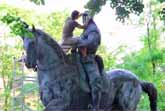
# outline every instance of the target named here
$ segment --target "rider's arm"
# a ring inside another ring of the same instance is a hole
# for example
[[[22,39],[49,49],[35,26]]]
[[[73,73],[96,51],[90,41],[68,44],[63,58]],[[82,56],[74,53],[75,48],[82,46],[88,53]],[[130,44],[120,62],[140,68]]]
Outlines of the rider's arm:
[[[86,24],[82,25],[78,23],[77,24],[77,28],[84,29],[88,26]]]
[[[86,25],[77,24],[77,28],[84,29],[86,28]]]
[[[82,29],[84,29],[88,26],[86,24],[82,25],[75,21],[73,22],[75,23],[73,23],[75,27]]]

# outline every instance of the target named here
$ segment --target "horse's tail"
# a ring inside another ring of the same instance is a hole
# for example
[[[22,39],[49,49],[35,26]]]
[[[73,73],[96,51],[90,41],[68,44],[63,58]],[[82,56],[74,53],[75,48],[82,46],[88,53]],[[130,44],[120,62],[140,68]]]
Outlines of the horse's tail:
[[[141,84],[142,90],[146,93],[148,94],[149,98],[151,111],[157,111],[157,90],[155,86],[151,83],[142,81]]]

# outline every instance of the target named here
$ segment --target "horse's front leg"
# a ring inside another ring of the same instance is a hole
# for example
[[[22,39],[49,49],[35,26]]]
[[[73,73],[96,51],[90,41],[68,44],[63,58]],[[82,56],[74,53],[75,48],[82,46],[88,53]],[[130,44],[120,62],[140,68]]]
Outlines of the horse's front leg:
[[[53,99],[53,93],[50,88],[50,84],[51,80],[47,73],[44,71],[42,71],[38,70],[38,80],[39,84],[40,98],[44,106],[47,106],[49,102]]]
[[[54,99],[51,101],[49,103],[46,107],[44,111],[62,111],[66,110],[65,101],[63,99],[57,98],[55,99]]]
[[[50,85],[51,88],[53,92],[53,100],[50,101],[46,107],[44,111],[63,111],[69,108],[68,104],[67,97],[64,95],[68,95],[67,94],[60,90],[60,84],[58,82],[54,81],[55,82],[51,82]]]
[[[45,106],[47,106],[49,102],[53,99],[53,95],[51,90],[50,89],[48,85],[48,82],[46,82],[40,86],[40,98],[42,102],[44,105]]]

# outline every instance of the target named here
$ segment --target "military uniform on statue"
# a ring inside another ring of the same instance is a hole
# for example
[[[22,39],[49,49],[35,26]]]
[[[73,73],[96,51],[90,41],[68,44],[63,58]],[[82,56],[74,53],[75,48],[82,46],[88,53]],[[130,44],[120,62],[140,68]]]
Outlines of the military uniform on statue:
[[[82,55],[81,60],[82,64],[87,75],[89,80],[89,84],[91,89],[92,101],[92,110],[95,111],[99,110],[99,108],[101,97],[101,87],[102,83],[100,74],[98,69],[97,64],[95,61],[95,54],[97,50],[101,40],[101,36],[100,32],[92,18],[90,17],[88,13],[84,13],[83,18],[83,23],[88,22],[88,26],[81,36],[81,40],[79,42],[78,46],[80,49],[81,57]]]

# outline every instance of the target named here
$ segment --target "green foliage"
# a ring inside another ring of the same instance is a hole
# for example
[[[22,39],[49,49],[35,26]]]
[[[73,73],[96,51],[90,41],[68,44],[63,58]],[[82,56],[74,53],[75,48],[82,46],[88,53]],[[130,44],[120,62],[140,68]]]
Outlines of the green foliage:
[[[159,11],[160,15],[160,19],[164,21],[165,21],[165,8],[163,8],[162,11]]]
[[[97,54],[101,56],[104,62],[105,66],[105,70],[109,70],[109,68],[113,67],[115,63],[116,59],[115,56],[111,55],[113,54],[107,51],[105,46],[103,45],[101,45],[98,50]]]
[[[120,22],[124,22],[125,18],[129,17],[130,12],[131,13],[135,13],[134,14],[138,15],[143,12],[144,5],[143,4],[141,0],[121,0],[123,1],[119,0],[88,0],[90,1],[86,4],[85,8],[89,9],[89,11],[90,11],[92,15],[94,15],[100,12],[102,6],[106,4],[107,1],[111,2],[110,3],[111,8],[115,9],[116,10],[117,20],[122,21]]]
[[[2,100],[3,98],[4,102],[3,100],[4,103],[3,108],[4,111],[8,111],[10,110],[11,100],[11,90],[12,92],[11,88],[12,90],[13,77],[12,72],[13,74],[13,58],[15,55],[16,57],[18,53],[20,50],[7,45],[0,45],[0,53],[1,51],[0,56],[0,76],[3,80],[4,88],[4,92],[1,93],[0,91],[0,96],[2,96],[2,98],[0,98]],[[15,54],[16,52],[17,54]]]
[[[116,19],[122,22],[124,22],[126,17],[127,19],[131,13],[138,15],[140,15],[143,11],[144,6],[143,1],[144,0],[89,0],[87,4],[84,7],[89,10],[90,14],[93,16],[101,11],[102,6],[103,6],[107,3],[105,2],[110,2],[111,9],[112,8],[116,10],[116,15],[117,15]],[[29,0],[32,2],[38,5],[43,5],[45,4],[45,0]],[[165,21],[165,10],[164,8],[161,10],[159,10],[159,15],[161,19]],[[165,0],[156,0],[156,2],[163,3],[161,4],[165,3]]]
[[[165,0],[157,0],[161,3],[165,2]]]
[[[123,45],[122,45],[118,47],[114,50],[110,52],[110,51],[107,50],[107,46],[106,48],[104,44],[102,44],[99,48],[97,52],[97,54],[101,56],[104,62],[105,66],[105,70],[110,70],[110,68],[114,68],[117,66],[115,66],[117,63],[118,56],[124,52],[126,47]]]
[[[90,1],[86,4],[85,8],[89,9],[91,15],[93,16],[101,11],[101,8],[104,4],[105,6],[106,0],[88,0]]]
[[[61,40],[62,35],[63,25],[65,20],[68,16],[69,15],[67,11],[63,11],[65,12],[54,12],[48,15],[45,15],[45,17],[41,16],[43,17],[39,17],[42,18],[38,21],[38,25],[39,24],[43,27],[46,32],[47,32],[52,36],[56,38],[56,40]],[[38,19],[37,17],[36,20]]]
[[[37,83],[28,83],[24,84],[22,91],[23,90],[22,94],[23,93],[25,94],[29,92],[31,93],[35,93],[39,90],[38,87]]]
[[[151,3],[152,8],[151,6],[152,10],[152,16],[154,16],[154,17],[161,20],[165,22],[165,1],[163,0],[158,0],[160,1],[156,0],[152,0],[150,1]],[[158,17],[159,17],[160,18],[158,18]]]
[[[103,6],[107,3],[110,3],[110,7],[116,11],[116,17],[117,15],[116,19],[122,22],[124,22],[126,18],[129,18],[129,15],[132,13],[138,15],[139,15],[143,12],[144,6],[143,1],[141,0],[89,0],[87,4],[85,6],[86,9],[88,9],[92,16],[93,16],[100,12],[102,7]],[[157,0],[153,0],[150,2],[157,4],[158,4],[158,2],[162,5],[162,8],[160,8],[161,6],[159,6],[159,8],[156,12],[159,17],[160,15],[160,19],[164,21],[165,21],[165,9],[163,3],[164,5],[165,1],[164,0],[160,0],[156,1]]]
[[[36,4],[37,5],[45,5],[45,0],[28,0]]]
[[[17,36],[17,35],[21,37],[30,37],[31,38],[35,36],[28,30],[28,26],[25,22],[20,19],[20,17],[18,17],[15,15],[9,14],[11,13],[6,13],[6,14],[2,16],[1,21],[7,24],[7,26],[8,24],[11,30],[11,34],[12,33]]]
[[[10,17],[11,16],[15,19],[14,20],[20,19],[19,20],[19,22],[16,22],[14,21],[12,25],[11,23],[9,26],[11,25],[11,30],[15,30],[14,31],[17,35],[30,34],[25,32],[27,32],[27,29],[23,27],[25,22],[23,22],[21,21],[26,21],[26,23],[30,25],[33,24],[37,27],[39,27],[37,26],[44,28],[41,30],[44,30],[52,36],[58,40],[60,40],[61,39],[63,24],[68,15],[68,12],[66,11],[62,12],[64,13],[58,12],[54,12],[47,14],[45,13],[41,14],[37,14],[39,13],[33,10],[27,10],[10,6],[9,6],[5,4],[1,4],[0,7],[0,9],[2,13],[0,13],[0,18],[4,17],[4,16],[6,21],[10,21]],[[11,12],[9,13],[8,13],[10,16],[5,16],[6,14],[3,13],[5,12]],[[17,29],[19,29],[20,27],[21,31]]]

